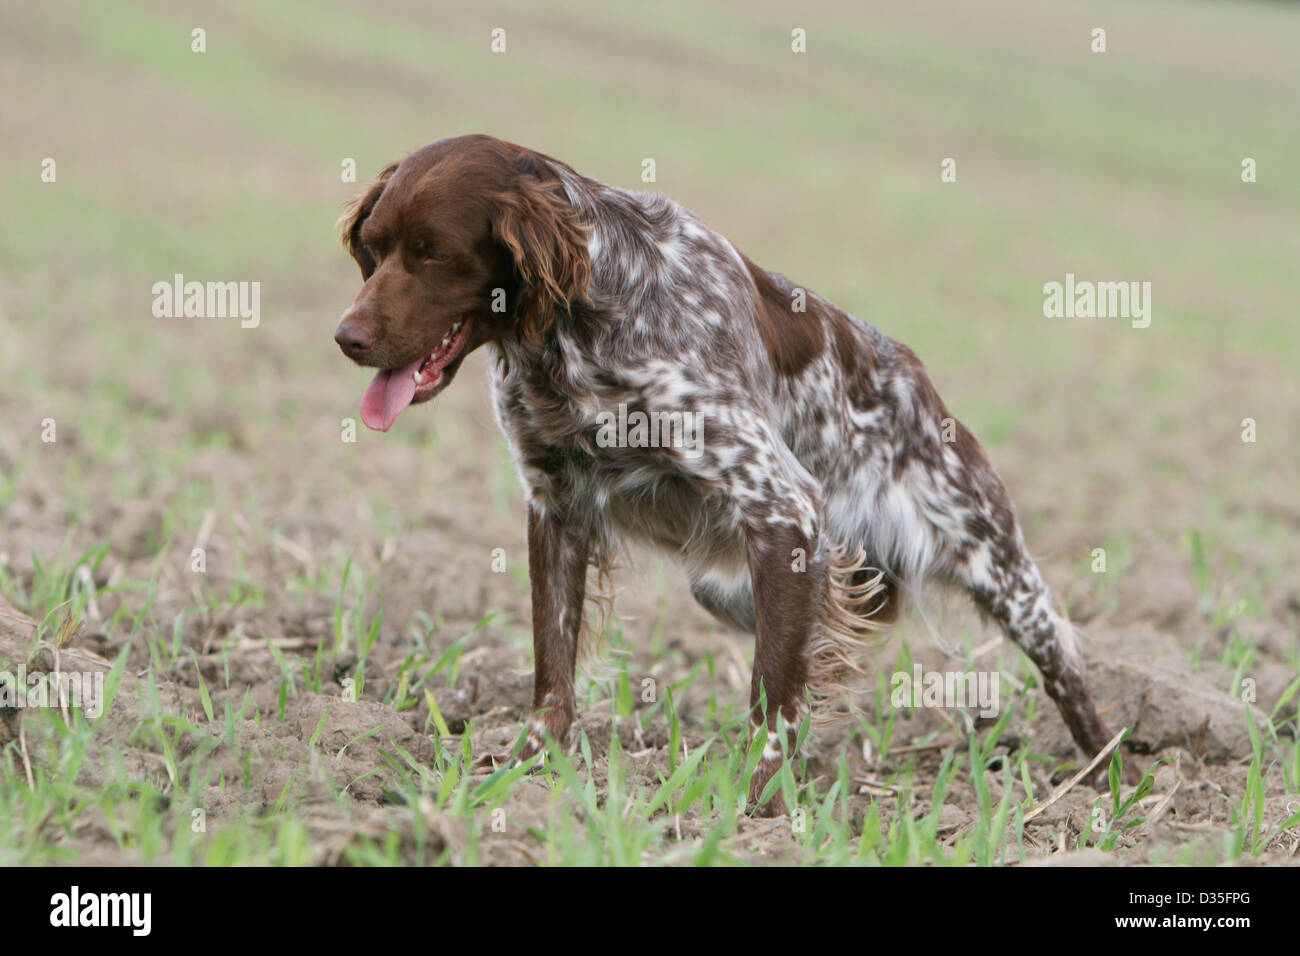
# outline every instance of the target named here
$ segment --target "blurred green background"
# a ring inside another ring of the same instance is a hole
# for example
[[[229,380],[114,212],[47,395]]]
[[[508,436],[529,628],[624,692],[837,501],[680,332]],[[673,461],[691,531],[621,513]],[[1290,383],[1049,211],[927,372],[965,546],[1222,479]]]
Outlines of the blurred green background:
[[[953,409],[990,445],[1032,527],[1061,519],[1060,551],[1134,531],[1179,535],[1195,525],[1288,548],[1295,535],[1297,302],[1300,297],[1300,124],[1296,124],[1300,10],[1259,3],[849,3],[713,5],[439,4],[379,2],[4,4],[0,29],[4,89],[0,282],[4,498],[32,482],[40,512],[74,526],[113,499],[162,496],[187,523],[214,500],[263,519],[277,507],[280,464],[319,470],[293,497],[315,508],[356,493],[357,446],[339,447],[337,421],[354,412],[365,376],[338,356],[330,330],[359,282],[333,235],[338,212],[360,186],[340,181],[341,162],[354,158],[361,181],[404,152],[440,137],[481,130],[542,150],[612,184],[663,191],[699,213],[760,263],[794,277],[918,349]],[[471,374],[431,412],[387,439],[363,433],[361,446],[481,437],[455,456],[495,475],[502,459],[482,401],[481,375]],[[1043,318],[1041,285],[1065,276],[1152,282],[1153,324],[1139,331],[1120,320]],[[262,326],[244,331],[232,320],[154,319],[150,286],[179,272],[191,279],[261,282]],[[201,450],[229,451],[259,483],[233,483],[237,469],[177,478]],[[39,422],[51,416],[65,428],[61,450],[39,445]],[[1258,444],[1239,441],[1244,417],[1257,419]],[[957,183],[940,183],[942,158],[957,159]],[[57,183],[40,182],[42,158],[57,160]],[[642,187],[643,158],[656,159],[657,183]],[[1241,182],[1242,158],[1257,160],[1258,182]],[[1095,26],[1107,29],[1108,52],[1090,51]],[[792,28],[807,31],[807,53],[791,52]],[[506,53],[490,52],[491,30],[506,30]],[[191,52],[193,28],[206,30],[206,53]],[[369,489],[376,508],[393,501],[387,489]]]
[[[918,350],[949,405],[987,444],[1056,590],[1098,636],[1135,622],[1151,624],[1193,658],[1226,620],[1274,662],[1296,662],[1300,315],[1300,7],[1286,3],[1220,2],[637,3],[225,2],[4,3],[0,19],[0,592],[39,618],[67,588],[42,589],[37,563],[66,564],[103,539],[110,543],[97,583],[162,631],[192,602],[214,622],[251,607],[253,634],[306,592],[342,593],[350,559],[380,579],[391,626],[402,628],[417,610],[470,622],[504,607],[521,662],[527,653],[522,511],[517,485],[488,410],[482,353],[471,358],[452,389],[389,432],[339,440],[369,377],[339,355],[332,329],[361,282],[334,226],[344,204],[384,164],[441,137],[481,131],[537,149],[613,185],[663,192],[697,212],[758,263],[792,277]],[[1138,331],[1122,319],[1044,319],[1042,286],[1065,277],[1152,283],[1152,325]],[[261,326],[243,330],[236,319],[155,319],[151,286],[178,273],[190,280],[261,282]],[[206,521],[213,522],[208,573],[197,584],[186,563]],[[482,556],[503,546],[517,574],[498,586]],[[1110,575],[1089,571],[1096,547],[1109,551]],[[957,160],[957,182],[940,182],[944,158]],[[806,30],[807,53],[791,52],[792,29]],[[341,181],[344,160],[355,159],[360,183]],[[206,53],[191,52],[192,29],[206,30]],[[436,559],[466,567],[420,577]],[[643,159],[655,159],[657,182],[640,182]],[[1091,52],[1095,27],[1107,30],[1107,52]],[[1245,157],[1257,161],[1258,182],[1241,181]],[[57,182],[41,182],[44,158],[57,161]],[[506,52],[490,52],[493,29],[506,30]],[[58,442],[41,441],[44,420],[57,422]],[[1240,440],[1245,418],[1256,421],[1257,442]],[[705,634],[700,617],[668,624]]]

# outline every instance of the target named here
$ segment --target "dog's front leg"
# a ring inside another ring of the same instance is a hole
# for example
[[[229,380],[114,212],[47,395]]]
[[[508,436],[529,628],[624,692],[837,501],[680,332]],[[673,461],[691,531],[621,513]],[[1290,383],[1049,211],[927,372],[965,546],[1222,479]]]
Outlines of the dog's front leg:
[[[813,529],[798,524],[766,521],[753,526],[748,533],[749,565],[754,588],[756,627],[755,661],[751,681],[751,717],[756,732],[767,741],[750,783],[750,799],[757,815],[773,817],[787,813],[782,791],[777,790],[766,804],[759,806],[759,799],[768,782],[782,765],[781,738],[777,731],[779,714],[786,727],[786,752],[792,755],[799,724],[805,712],[805,686],[808,675],[808,647],[826,586],[826,554]],[[766,714],[760,703],[765,696]]]
[[[574,676],[586,588],[589,548],[586,539],[569,531],[560,515],[536,503],[530,503],[528,515],[528,543],[535,667],[533,697],[533,714],[521,760],[529,759],[544,749],[547,733],[562,744],[575,715]]]

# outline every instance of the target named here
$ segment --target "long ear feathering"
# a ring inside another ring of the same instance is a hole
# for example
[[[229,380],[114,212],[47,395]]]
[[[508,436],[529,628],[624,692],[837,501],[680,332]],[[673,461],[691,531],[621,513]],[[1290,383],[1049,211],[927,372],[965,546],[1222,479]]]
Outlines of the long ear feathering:
[[[394,162],[381,171],[365,192],[359,195],[349,202],[337,224],[340,229],[340,238],[343,245],[358,263],[366,280],[372,275],[376,267],[374,259],[366,249],[360,239],[360,230],[365,220],[370,214],[389,180],[398,167],[398,163]]]
[[[586,238],[589,227],[579,221],[579,212],[571,206],[559,181],[546,182],[527,175],[520,175],[512,189],[497,195],[493,221],[494,234],[511,252],[521,283],[516,310],[524,340],[536,344],[552,323],[556,309],[570,309],[574,301],[585,296],[590,280],[590,261]]]

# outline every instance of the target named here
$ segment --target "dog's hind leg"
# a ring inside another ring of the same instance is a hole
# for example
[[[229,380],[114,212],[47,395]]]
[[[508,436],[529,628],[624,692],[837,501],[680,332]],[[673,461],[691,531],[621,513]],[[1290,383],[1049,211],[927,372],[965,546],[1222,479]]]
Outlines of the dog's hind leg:
[[[1005,634],[1027,654],[1042,674],[1045,690],[1056,705],[1077,746],[1089,761],[1108,743],[1111,735],[1102,722],[1084,679],[1083,664],[1071,624],[1054,610],[1050,593],[1040,571],[1025,549],[1023,538],[999,480],[989,471],[986,477],[985,493],[997,506],[966,523],[969,533],[954,548],[953,574],[983,612],[999,624]],[[1103,761],[1093,779],[1104,776],[1108,763]]]
[[[1051,596],[1038,569],[1018,541],[999,540],[986,548],[977,549],[958,571],[977,605],[1000,625],[1006,635],[1026,652],[1042,674],[1045,690],[1055,703],[1074,740],[1087,759],[1091,759],[1108,742],[1111,735],[1101,721],[1083,675],[1083,664],[1071,625],[1052,608]],[[991,574],[990,553],[1015,554],[1014,559]],[[1011,552],[1010,544],[1019,546]]]

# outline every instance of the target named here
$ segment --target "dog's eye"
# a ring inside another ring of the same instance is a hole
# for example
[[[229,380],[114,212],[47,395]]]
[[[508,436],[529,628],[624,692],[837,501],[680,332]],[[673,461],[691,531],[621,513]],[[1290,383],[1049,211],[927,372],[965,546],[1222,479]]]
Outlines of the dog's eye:
[[[446,262],[449,258],[448,254],[437,250],[428,243],[422,243],[417,249],[418,255],[426,262]]]

